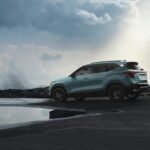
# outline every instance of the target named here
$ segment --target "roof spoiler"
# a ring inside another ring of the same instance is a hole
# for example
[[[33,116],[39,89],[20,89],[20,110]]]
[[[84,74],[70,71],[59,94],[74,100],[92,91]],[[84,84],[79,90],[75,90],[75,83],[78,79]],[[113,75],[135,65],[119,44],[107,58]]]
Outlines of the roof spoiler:
[[[134,64],[138,65],[138,62],[127,62],[127,64]]]

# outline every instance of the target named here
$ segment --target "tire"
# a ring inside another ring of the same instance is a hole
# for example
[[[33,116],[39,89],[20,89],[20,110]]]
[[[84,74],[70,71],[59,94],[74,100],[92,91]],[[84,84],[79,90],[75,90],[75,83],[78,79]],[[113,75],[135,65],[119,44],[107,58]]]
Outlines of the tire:
[[[81,96],[77,96],[75,97],[76,101],[78,101],[80,102],[84,101],[85,98]]]
[[[53,95],[54,96],[52,96],[56,103],[57,102],[66,102],[67,100],[67,94],[65,90],[66,89],[60,88],[56,88],[55,90],[54,88]]]
[[[123,101],[125,97],[125,92],[124,88],[120,85],[118,84],[114,84],[116,85],[111,85],[108,89],[108,96],[111,101]]]
[[[130,100],[136,100],[138,98],[139,94],[140,93],[130,93],[126,95],[127,99]]]

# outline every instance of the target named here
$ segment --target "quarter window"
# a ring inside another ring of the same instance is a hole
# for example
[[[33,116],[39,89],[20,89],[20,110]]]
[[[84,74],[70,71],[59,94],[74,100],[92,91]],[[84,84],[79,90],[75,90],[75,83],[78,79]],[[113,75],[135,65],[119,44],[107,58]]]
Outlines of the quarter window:
[[[109,67],[109,71],[119,68],[120,66],[116,64],[110,64]]]

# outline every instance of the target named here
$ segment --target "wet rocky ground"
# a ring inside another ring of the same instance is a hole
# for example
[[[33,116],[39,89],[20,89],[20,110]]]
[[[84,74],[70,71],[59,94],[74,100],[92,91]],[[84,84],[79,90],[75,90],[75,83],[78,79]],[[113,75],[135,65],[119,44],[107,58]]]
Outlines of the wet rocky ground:
[[[0,98],[46,98],[50,97],[48,95],[48,87],[38,87],[40,88],[26,89],[14,89],[0,90]]]
[[[31,89],[14,89],[0,90],[0,98],[48,98],[49,96],[49,87],[47,86],[45,87],[39,87]],[[145,92],[144,95],[147,96],[147,95],[150,96],[150,88],[149,91]]]
[[[48,149],[57,150],[150,150],[150,97],[140,97],[137,101],[133,101],[119,102],[113,103],[104,98],[96,99],[89,99],[83,102],[78,102],[71,100],[65,103],[56,103],[48,99],[43,99],[40,101],[35,99],[33,100],[19,99],[24,102],[16,104],[17,106],[36,107],[54,109],[67,110],[71,109],[82,110],[86,111],[86,114],[82,114],[77,116],[66,118],[56,119],[39,122],[26,125],[14,128],[0,130],[0,149],[5,150],[11,149],[12,150],[35,150],[50,150]],[[11,106],[11,103],[4,104],[4,100],[0,98],[0,106],[2,101],[4,106],[8,105]],[[9,99],[5,99],[6,102]],[[11,102],[11,100],[8,101]]]

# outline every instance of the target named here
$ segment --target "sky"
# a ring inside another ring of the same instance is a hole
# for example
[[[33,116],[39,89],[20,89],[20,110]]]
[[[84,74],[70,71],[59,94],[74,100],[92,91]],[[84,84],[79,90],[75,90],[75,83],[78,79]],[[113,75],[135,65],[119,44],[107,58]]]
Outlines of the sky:
[[[150,24],[150,4],[149,0],[70,0],[12,0],[14,1],[6,0],[0,0],[0,89],[18,88],[19,89],[29,88],[49,85],[51,81],[64,77],[70,74],[79,67],[85,64],[98,61],[109,60],[121,60],[138,61],[143,68],[150,74],[149,55],[150,57],[150,32],[149,28]]]

